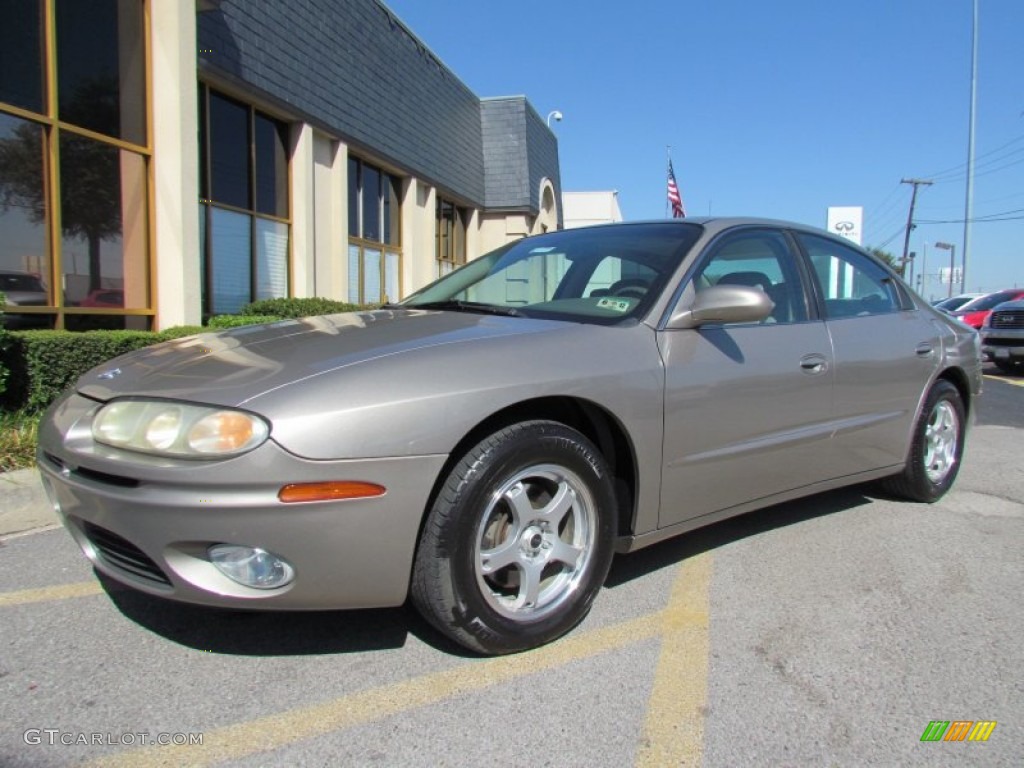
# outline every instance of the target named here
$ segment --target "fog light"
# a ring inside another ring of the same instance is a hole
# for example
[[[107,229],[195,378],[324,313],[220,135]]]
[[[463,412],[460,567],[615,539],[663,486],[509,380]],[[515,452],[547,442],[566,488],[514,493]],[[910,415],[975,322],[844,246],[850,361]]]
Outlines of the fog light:
[[[291,582],[294,577],[294,569],[284,560],[262,549],[241,545],[218,544],[209,548],[208,552],[211,562],[225,575],[234,581],[245,586],[260,589],[271,589],[283,586]]]

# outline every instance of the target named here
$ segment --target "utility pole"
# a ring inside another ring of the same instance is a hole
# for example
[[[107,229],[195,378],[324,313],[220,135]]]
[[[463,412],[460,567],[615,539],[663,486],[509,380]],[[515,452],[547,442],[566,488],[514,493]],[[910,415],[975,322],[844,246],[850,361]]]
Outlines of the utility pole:
[[[904,246],[902,256],[900,262],[900,276],[904,275],[909,252],[909,242],[913,225],[913,218],[917,194],[919,185],[929,186],[933,184],[932,180],[912,179],[901,179],[901,184],[909,184],[913,185],[912,195],[906,228]]]

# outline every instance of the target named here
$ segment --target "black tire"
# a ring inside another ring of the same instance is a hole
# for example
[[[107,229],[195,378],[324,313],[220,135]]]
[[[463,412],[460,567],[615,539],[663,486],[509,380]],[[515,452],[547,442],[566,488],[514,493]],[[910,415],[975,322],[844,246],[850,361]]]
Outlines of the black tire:
[[[427,516],[414,563],[410,592],[414,605],[431,624],[454,641],[481,654],[513,653],[540,646],[568,632],[585,617],[607,574],[612,559],[616,517],[613,487],[606,460],[585,436],[561,424],[548,421],[527,421],[499,430],[468,451],[451,470]]]
[[[1000,360],[1002,359],[993,361],[1000,371],[1006,374],[1013,375],[1017,375],[1024,374],[1024,361],[1016,360]]]
[[[949,381],[939,380],[931,388],[915,423],[907,464],[901,473],[885,479],[882,484],[885,489],[894,495],[911,500],[930,503],[939,500],[949,489],[957,477],[963,452],[966,422],[964,403],[957,388]]]

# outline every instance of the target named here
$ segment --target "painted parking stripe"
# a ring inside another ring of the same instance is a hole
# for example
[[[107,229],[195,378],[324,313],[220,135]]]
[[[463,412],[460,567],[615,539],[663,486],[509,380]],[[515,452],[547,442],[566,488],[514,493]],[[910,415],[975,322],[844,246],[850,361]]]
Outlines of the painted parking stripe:
[[[379,720],[404,711],[421,707],[620,648],[656,636],[662,630],[661,612],[566,639],[533,652],[461,664],[456,668],[349,695],[321,704],[288,711],[204,733],[202,746],[169,746],[118,753],[86,764],[90,766],[204,766],[278,749],[303,740]]]
[[[10,592],[0,594],[0,608],[26,604],[92,596],[103,593],[102,587],[98,581],[85,582]]]
[[[998,381],[1018,387],[1024,387],[1024,379],[1013,379],[987,374],[983,378],[993,381]]]
[[[636,762],[638,768],[669,766],[700,766],[703,745],[704,713],[707,695],[709,646],[709,591],[712,557],[705,553],[685,562],[676,578],[668,607],[664,610],[661,649]]]
[[[681,636],[695,628],[706,636],[707,576],[710,572],[709,562],[688,567],[690,560],[681,569],[668,606],[661,611],[593,631],[576,634],[532,652],[465,663],[448,670],[345,696],[337,699],[206,732],[201,746],[167,746],[121,752],[90,762],[88,766],[205,766],[276,750],[304,740],[364,724],[574,662],[616,650],[668,633],[674,646],[687,638]],[[673,673],[689,677],[707,670],[707,654],[679,654],[673,651],[667,655],[673,665]],[[668,749],[673,749],[680,735],[686,742],[696,738],[699,755],[702,726],[687,722],[680,732],[672,734]],[[701,681],[692,686],[702,700],[707,681]],[[663,732],[653,732],[654,739],[667,738]],[[692,658],[693,670],[687,668],[685,658]]]

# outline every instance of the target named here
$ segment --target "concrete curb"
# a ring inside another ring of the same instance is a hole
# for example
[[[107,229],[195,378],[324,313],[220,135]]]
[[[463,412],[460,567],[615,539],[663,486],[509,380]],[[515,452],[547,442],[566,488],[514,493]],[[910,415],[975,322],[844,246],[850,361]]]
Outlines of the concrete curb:
[[[11,535],[60,524],[42,486],[38,469],[32,468],[0,474],[0,537]]]

